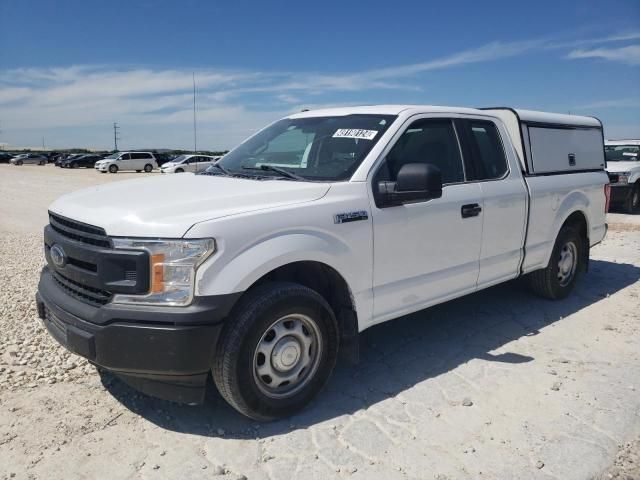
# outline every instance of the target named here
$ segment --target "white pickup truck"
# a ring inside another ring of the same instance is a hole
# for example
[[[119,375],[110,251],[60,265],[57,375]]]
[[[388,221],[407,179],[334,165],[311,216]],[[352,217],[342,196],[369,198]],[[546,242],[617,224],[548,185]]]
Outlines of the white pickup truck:
[[[612,205],[621,205],[627,213],[634,214],[640,213],[640,139],[634,140],[607,140],[605,143],[605,151],[607,162],[607,171],[609,175],[611,186],[611,201]]]
[[[245,141],[202,175],[175,175],[105,184],[65,195],[50,205],[50,223],[43,232],[47,265],[42,272],[37,295],[38,312],[52,336],[70,350],[111,371],[136,388],[151,395],[187,403],[202,403],[209,374],[223,397],[241,413],[264,421],[287,415],[307,404],[329,379],[339,352],[356,360],[359,333],[376,324],[522,276],[527,276],[535,292],[550,299],[560,299],[572,292],[578,276],[588,266],[589,248],[603,240],[609,191],[601,124],[597,119],[500,108],[478,109],[425,106],[366,106],[302,112],[277,121]]]

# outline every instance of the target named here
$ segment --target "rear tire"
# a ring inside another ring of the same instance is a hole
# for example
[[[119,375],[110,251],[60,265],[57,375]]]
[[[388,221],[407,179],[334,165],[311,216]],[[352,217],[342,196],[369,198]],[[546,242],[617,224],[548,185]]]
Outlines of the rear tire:
[[[212,371],[215,383],[221,395],[230,405],[241,413],[256,420],[267,421],[290,415],[306,406],[325,385],[336,363],[339,340],[339,332],[334,314],[327,302],[315,291],[298,284],[285,282],[274,282],[262,285],[247,293],[235,308],[222,333],[214,357]]]
[[[117,166],[112,164],[113,165],[110,165],[108,169],[109,171],[109,172],[114,174],[118,172],[118,168]]]
[[[568,296],[574,288],[578,275],[583,267],[582,262],[584,258],[584,241],[576,228],[570,225],[566,225],[560,231],[556,240],[549,263],[546,268],[532,272],[529,276],[529,282],[532,289],[539,296],[553,300],[562,299]]]
[[[149,164],[146,164],[144,167],[144,169],[145,173],[149,173],[153,170],[153,166]]]
[[[624,205],[624,209],[626,213],[633,214],[640,213],[640,182],[636,182],[633,187]]]

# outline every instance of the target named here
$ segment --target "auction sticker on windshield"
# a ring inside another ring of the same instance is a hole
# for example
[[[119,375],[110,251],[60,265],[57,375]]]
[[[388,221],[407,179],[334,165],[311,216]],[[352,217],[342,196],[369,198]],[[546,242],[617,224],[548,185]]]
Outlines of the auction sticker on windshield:
[[[348,138],[361,139],[372,140],[379,131],[374,130],[354,129],[338,129],[333,136],[335,138]]]

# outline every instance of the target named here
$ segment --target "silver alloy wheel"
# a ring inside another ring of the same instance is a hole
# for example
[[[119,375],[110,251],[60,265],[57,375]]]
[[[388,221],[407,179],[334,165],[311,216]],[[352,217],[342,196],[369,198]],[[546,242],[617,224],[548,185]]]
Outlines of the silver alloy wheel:
[[[271,398],[281,399],[293,396],[308,384],[315,374],[319,365],[323,347],[321,334],[318,326],[314,320],[304,314],[290,314],[275,321],[263,334],[255,349],[253,362],[255,382],[262,393]]]
[[[570,241],[563,245],[560,251],[560,258],[558,262],[558,272],[557,276],[559,284],[563,287],[569,284],[573,278],[577,269],[578,261],[577,247],[574,242]]]

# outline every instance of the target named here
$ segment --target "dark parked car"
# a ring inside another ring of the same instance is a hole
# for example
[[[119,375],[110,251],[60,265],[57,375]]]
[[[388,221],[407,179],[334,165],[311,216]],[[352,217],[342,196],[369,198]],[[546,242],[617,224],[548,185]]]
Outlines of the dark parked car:
[[[88,168],[94,168],[95,162],[102,159],[101,155],[90,154],[82,155],[78,157],[67,159],[62,162],[60,166],[64,168],[77,168],[81,167]]]
[[[6,152],[0,152],[0,163],[9,163],[10,159],[14,157],[14,155]]]
[[[60,156],[56,159],[56,160],[54,164],[56,166],[62,166],[63,163],[72,159],[75,158],[85,155],[86,154],[65,154]]]

